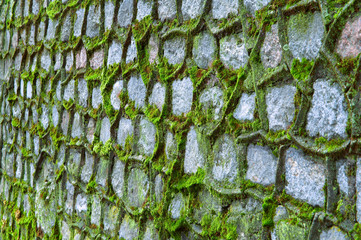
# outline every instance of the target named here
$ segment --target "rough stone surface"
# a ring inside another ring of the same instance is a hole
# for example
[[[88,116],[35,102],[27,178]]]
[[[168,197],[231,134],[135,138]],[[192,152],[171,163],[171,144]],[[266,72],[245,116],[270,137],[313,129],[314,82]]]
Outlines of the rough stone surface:
[[[149,40],[149,46],[148,44],[149,54],[149,62],[152,64],[156,62],[157,62],[158,58],[159,46],[159,39],[156,35],[152,34]]]
[[[261,184],[266,186],[275,183],[276,172],[277,166],[277,158],[274,156],[269,147],[250,144],[247,150],[247,163],[248,167],[246,175],[246,179],[248,179],[256,183]]]
[[[172,113],[176,115],[180,115],[186,113],[188,113],[191,109],[193,97],[193,84],[190,78],[188,77],[185,78],[181,80],[177,80],[172,83]]]
[[[79,69],[84,68],[86,67],[87,59],[87,55],[86,50],[83,46],[80,51],[76,54],[76,68]]]
[[[243,3],[247,10],[254,16],[256,11],[261,9],[267,5],[272,1],[270,0],[244,0],[244,3]]]
[[[304,13],[293,15],[290,18],[287,31],[288,35],[289,43],[289,48],[292,53],[294,57],[300,59],[305,58],[309,60],[316,58],[320,49],[325,31],[322,19],[321,12],[310,13],[312,12],[304,14]]]
[[[78,81],[78,97],[79,105],[85,108],[87,107],[88,103],[88,93],[87,82],[82,78],[81,77]]]
[[[217,120],[221,119],[222,115],[222,109],[224,104],[223,97],[223,93],[222,89],[216,86],[205,90],[200,94],[199,101],[202,106],[202,108],[205,112],[206,114],[210,109],[214,119]]]
[[[205,154],[203,146],[200,145],[205,143],[199,142],[196,130],[192,126],[191,128],[187,135],[186,149],[185,153],[184,162],[184,172],[187,173],[196,173],[198,169],[199,168],[203,168],[205,164],[206,158],[206,154]]]
[[[126,58],[126,63],[129,63],[135,61],[137,57],[137,51],[135,41],[133,37],[131,39],[130,45],[128,46]]]
[[[225,37],[220,40],[220,58],[224,65],[228,68],[239,69],[240,67],[244,67],[247,63],[249,58],[245,45],[237,36],[238,35],[232,35]]]
[[[305,201],[310,204],[316,206],[323,206],[325,199],[323,188],[325,183],[326,177],[326,170],[324,166],[314,161],[309,157],[304,154],[301,150],[297,150],[294,148],[289,148],[286,153],[285,174],[287,184],[285,188],[287,194],[289,194],[295,198]]]
[[[85,9],[83,8],[79,8],[76,12],[76,19],[74,25],[74,33],[73,33],[75,37],[77,37],[81,36],[81,31],[83,26],[85,13]]]
[[[187,20],[195,18],[201,15],[204,7],[205,0],[183,0],[181,9],[183,16],[184,20]]]
[[[122,55],[122,47],[121,43],[117,40],[113,40],[109,48],[108,52],[108,56],[107,65],[112,65],[115,63],[120,63]]]
[[[134,130],[132,122],[130,119],[122,118],[121,117],[119,124],[119,126],[117,134],[117,142],[123,147],[125,146],[127,138],[133,135]]]
[[[182,193],[177,193],[172,200],[171,203],[169,207],[169,211],[171,218],[175,219],[179,219],[181,216],[185,206],[185,201],[183,197]]]
[[[139,0],[137,4],[137,18],[135,18],[139,21],[146,17],[146,16],[151,15],[152,5],[153,7],[153,1],[145,0]]]
[[[139,128],[139,133],[138,148],[140,153],[146,155],[151,155],[153,152],[155,147],[156,141],[156,128],[153,123],[152,123],[145,118],[140,119]]]
[[[123,89],[123,82],[124,81],[120,80],[114,83],[110,98],[111,102],[111,106],[112,105],[114,109],[118,110],[120,109],[120,105],[121,103],[119,97]]]
[[[216,56],[216,49],[217,47],[215,38],[209,33],[207,32],[202,32],[202,33],[194,38],[194,43],[192,52],[194,60],[198,66],[198,67],[202,68],[206,68],[210,67]]]
[[[159,17],[162,21],[166,20],[170,20],[176,18],[177,10],[176,0],[159,0],[158,3],[158,13]]]
[[[83,194],[78,194],[76,198],[75,209],[76,212],[79,217],[84,218],[87,211],[87,196]]]
[[[347,172],[347,161],[343,159],[336,162],[337,176],[337,182],[342,193],[343,192],[347,197],[351,193],[349,185],[350,179]]]
[[[336,50],[339,55],[344,58],[351,57],[356,57],[361,51],[361,16],[358,16],[358,17],[348,20],[344,28],[343,29],[342,34],[338,42],[337,46],[337,50]]]
[[[115,192],[119,198],[122,198],[124,193],[124,186],[125,164],[124,162],[119,160],[115,160],[111,179],[111,183]]]
[[[216,19],[226,18],[230,16],[231,15],[236,15],[238,12],[238,1],[236,0],[225,0],[227,1],[221,0],[215,0],[213,1],[212,2],[212,8],[211,13],[212,11],[212,17]]]
[[[96,87],[97,88],[93,88],[92,95],[92,107],[96,109],[102,104],[102,99],[103,101],[100,88]]]
[[[98,36],[99,36],[100,30],[100,22],[101,24],[100,18],[101,16],[100,5],[96,6],[97,5],[90,5],[88,9],[87,21],[86,30],[86,35],[91,38]]]
[[[338,137],[343,138],[347,138],[346,129],[348,115],[346,103],[345,98],[340,86],[337,83],[331,84],[330,81],[323,79],[317,79],[313,86],[314,92],[310,108],[307,117],[307,122],[306,129],[309,133],[310,136],[315,137],[319,135],[329,139]]]
[[[283,130],[287,129],[291,124],[293,120],[294,116],[295,109],[294,100],[294,96],[296,92],[296,87],[289,85],[284,85],[286,86],[270,88],[266,96],[267,111],[269,123],[269,128],[274,131]]]
[[[329,229],[325,231],[322,231],[320,235],[320,240],[344,240],[349,239],[346,234],[339,229],[339,228],[334,226]]]
[[[81,115],[79,113],[75,113],[74,116],[74,118],[72,126],[72,132],[71,134],[72,138],[76,138],[76,137],[80,138],[83,132],[83,124]]]
[[[120,5],[118,12],[118,23],[120,27],[126,27],[130,25],[132,21],[133,15],[133,9],[134,5],[133,4],[133,0],[124,0]]]
[[[157,82],[154,86],[152,92],[152,93],[149,98],[149,104],[153,104],[157,106],[157,108],[161,111],[165,102],[165,98],[166,90],[164,86],[161,83]]]
[[[164,43],[164,47],[163,45],[164,51],[164,58],[165,56],[168,60],[168,63],[173,64],[178,64],[182,63],[185,57],[186,52],[186,42],[184,38],[182,37],[174,37],[174,38],[167,40]]]
[[[155,179],[155,188],[154,186],[155,190],[155,198],[157,202],[160,202],[162,200],[163,188],[164,184],[161,174],[158,174]]]
[[[135,102],[135,106],[139,108],[143,107],[145,106],[146,88],[146,87],[142,79],[140,74],[133,74],[130,78],[128,84],[127,91],[128,89],[128,95],[131,100]]]
[[[67,40],[68,42],[70,37],[71,31],[71,15],[69,14],[67,14],[64,19],[63,22],[61,34],[61,41],[67,42]]]
[[[101,214],[101,200],[99,196],[97,195],[93,195],[92,207],[91,216],[91,224],[95,224],[96,226],[100,226]]]
[[[115,8],[114,2],[110,0],[109,0],[105,2],[104,11],[104,27],[106,31],[112,28],[113,22],[113,20]]]
[[[139,208],[141,208],[148,194],[149,186],[149,181],[148,177],[142,170],[134,168],[130,171],[128,181],[128,189],[127,193],[128,203],[130,207]]]
[[[44,70],[49,71],[50,69],[51,63],[51,59],[49,51],[44,49],[43,53],[42,51],[41,60],[41,66]]]
[[[254,93],[250,94],[246,93],[243,93],[233,114],[233,117],[238,120],[240,121],[244,121],[248,120],[249,121],[253,121],[254,119],[254,113],[256,105],[256,94]]]
[[[103,64],[104,56],[104,52],[103,50],[99,50],[95,52],[94,52],[90,60],[90,64],[91,68],[96,69],[100,68]]]
[[[273,24],[270,31],[266,33],[266,36],[263,44],[261,50],[261,59],[262,63],[265,68],[273,68],[277,67],[280,63],[282,59],[282,50],[278,35],[278,24]]]
[[[70,99],[74,99],[75,91],[75,82],[76,81],[73,80],[69,81],[64,90],[64,95],[63,99],[66,101],[69,101]]]
[[[74,57],[73,55],[73,51],[71,51],[67,53],[66,57],[66,61],[65,70],[68,72],[72,70],[74,61],[73,62]]]
[[[109,118],[106,117],[102,119],[101,126],[100,137],[100,141],[104,144],[111,138],[111,134],[110,130],[111,126]]]
[[[90,119],[88,123],[87,128],[86,136],[89,143],[92,143],[94,139],[95,128],[96,124],[94,120],[92,119]]]
[[[81,179],[84,183],[88,183],[90,179],[92,174],[93,174],[93,169],[94,159],[93,155],[86,151],[85,157],[85,161],[84,165],[82,169],[81,175]]]
[[[139,232],[139,228],[136,222],[128,215],[126,215],[123,219],[120,227],[119,234],[119,238],[130,239],[138,239]]]

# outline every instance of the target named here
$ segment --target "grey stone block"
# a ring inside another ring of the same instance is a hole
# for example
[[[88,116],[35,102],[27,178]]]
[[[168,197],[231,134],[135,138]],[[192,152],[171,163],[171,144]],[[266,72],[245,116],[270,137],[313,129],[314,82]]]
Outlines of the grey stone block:
[[[125,147],[126,139],[131,136],[133,135],[134,129],[131,119],[121,118],[119,124],[119,126],[117,134],[117,141],[123,148]]]
[[[177,10],[176,0],[159,0],[158,3],[158,13],[159,17],[162,21],[167,20],[171,20],[175,18],[176,18]]]
[[[194,44],[192,52],[194,60],[199,68],[209,68],[216,57],[216,49],[217,47],[215,38],[209,33],[207,32],[202,32],[202,33],[195,37],[194,40]]]
[[[68,72],[72,70],[73,69],[73,65],[74,61],[73,60],[74,58],[73,51],[69,51],[66,56],[66,61],[65,70]]]
[[[111,179],[111,183],[116,194],[119,198],[122,198],[124,193],[124,189],[125,181],[124,177],[125,175],[125,163],[122,161],[116,158],[115,162],[114,163],[112,175]]]
[[[76,12],[76,19],[74,25],[74,31],[73,35],[76,37],[82,36],[81,35],[81,33],[84,22],[85,13],[85,9],[83,8],[79,8]]]
[[[161,83],[157,82],[154,86],[151,94],[149,98],[149,104],[153,104],[157,106],[157,108],[161,111],[165,102],[165,96],[166,90],[164,86]]]
[[[225,37],[220,40],[220,58],[224,65],[228,68],[239,69],[240,67],[244,67],[247,63],[249,58],[247,50],[244,43],[241,41],[240,43],[240,38],[235,35],[231,35]]]
[[[155,198],[156,202],[160,202],[161,201],[163,197],[163,193],[164,189],[163,188],[164,182],[161,174],[158,174],[155,179],[154,187],[155,191]]]
[[[137,4],[137,18],[135,18],[139,21],[146,17],[146,16],[151,15],[152,5],[153,7],[154,2],[151,0],[139,0]]]
[[[71,32],[71,25],[72,27],[71,20],[71,16],[69,13],[65,16],[61,30],[61,41],[69,41],[70,36]]]
[[[273,68],[277,67],[280,63],[282,59],[282,50],[278,35],[278,24],[273,24],[270,31],[266,33],[266,36],[263,44],[261,50],[261,59],[262,63],[265,68]]]
[[[93,87],[92,96],[92,107],[95,109],[99,108],[102,103],[103,99],[102,98],[101,91],[99,87],[95,87],[94,89]]]
[[[92,154],[87,151],[86,150],[85,157],[85,162],[81,172],[81,179],[84,183],[88,183],[89,182],[91,177],[93,173],[94,162],[94,158]]]
[[[172,113],[176,115],[181,115],[185,113],[188,113],[191,109],[193,98],[193,84],[190,78],[188,77],[185,78],[181,80],[177,80],[172,83]]]
[[[256,105],[256,94],[254,93],[249,94],[247,93],[243,93],[233,114],[233,117],[238,120],[241,121],[246,121],[244,120],[253,121],[254,119],[254,113]]]
[[[53,20],[49,18],[48,24],[47,33],[46,39],[49,40],[53,39],[55,38],[55,34],[56,28],[58,24],[58,20]]]
[[[82,134],[84,129],[83,124],[82,118],[80,114],[77,111],[74,115],[74,117],[72,127],[72,131],[71,136],[72,138],[76,138],[76,137],[80,138]]]
[[[49,125],[49,110],[47,106],[43,105],[42,108],[42,113],[40,119],[40,121],[44,129],[47,129]]]
[[[146,87],[142,79],[140,74],[133,74],[130,78],[128,83],[128,87],[127,87],[129,99],[135,102],[135,106],[138,108],[144,107],[145,106],[146,88]]]
[[[164,43],[164,57],[166,57],[167,58],[169,63],[172,64],[178,64],[182,63],[185,57],[186,49],[186,42],[184,38],[182,37],[174,37],[174,38],[167,40]]]
[[[186,20],[192,19],[197,17],[201,15],[203,11],[205,0],[183,0],[181,10],[183,15],[183,19]]]
[[[119,110],[120,109],[120,105],[121,103],[119,97],[124,88],[123,87],[123,80],[118,80],[113,86],[113,87],[110,98],[111,102],[111,104],[115,110]]]
[[[50,54],[48,50],[44,49],[41,55],[41,66],[44,70],[49,71],[50,69],[51,63],[51,59]]]
[[[244,3],[243,3],[247,10],[254,16],[255,16],[255,12],[259,10],[268,5],[271,1],[272,0],[244,0]]]
[[[66,101],[69,101],[70,99],[74,99],[75,93],[75,82],[74,80],[70,80],[67,84],[64,90],[64,95],[63,99]]]
[[[127,27],[131,24],[133,17],[133,10],[134,6],[133,4],[133,0],[124,0],[120,5],[118,12],[118,25],[121,27]]]
[[[101,124],[100,136],[100,140],[104,145],[109,139],[110,141],[111,136],[110,127],[111,129],[111,124],[108,117],[106,117],[102,119]]]
[[[92,143],[94,139],[94,135],[96,128],[96,122],[91,118],[88,123],[86,133],[86,137],[89,143]]]
[[[320,240],[345,240],[350,239],[341,229],[335,226],[334,226],[329,229],[321,232],[320,236]]]
[[[101,50],[99,50],[93,53],[92,57],[90,59],[90,64],[91,68],[96,69],[97,69],[103,66],[104,56],[104,52],[102,48]]]
[[[156,141],[156,129],[155,125],[145,118],[144,117],[140,120],[139,127],[139,138],[137,147],[140,154],[151,156],[153,152],[155,147]]]
[[[134,168],[130,170],[128,181],[128,189],[127,193],[128,205],[133,208],[141,208],[143,205],[145,201],[148,194],[149,188],[149,181],[148,177],[145,172],[139,169]]]
[[[83,219],[85,218],[87,211],[87,195],[81,193],[77,195],[75,205],[75,210],[78,216]]]
[[[88,92],[87,83],[85,79],[81,78],[79,78],[78,83],[78,97],[79,105],[85,108],[88,106]]]
[[[137,58],[137,51],[135,41],[133,37],[131,37],[131,42],[127,49],[126,62],[127,63],[129,63],[136,60]]]
[[[206,147],[205,145],[204,147],[205,142],[201,141],[201,136],[197,136],[200,134],[196,132],[196,131],[192,125],[187,135],[186,149],[185,153],[184,164],[184,172],[189,174],[197,172],[198,168],[203,168],[205,164],[207,156]]]
[[[221,0],[213,0],[212,3],[212,8],[211,13],[212,11],[212,17],[215,19],[227,18],[228,17],[231,15],[236,15],[238,14],[238,10],[239,4],[237,0],[225,0],[227,1]]]
[[[97,195],[93,195],[92,203],[91,216],[91,224],[95,224],[96,226],[100,226],[101,214],[101,200],[99,196]]]
[[[100,5],[90,5],[88,11],[87,20],[86,31],[86,35],[91,38],[98,36],[99,36],[100,31],[101,17]]]
[[[181,217],[182,213],[185,209],[185,201],[183,196],[182,193],[177,193],[172,200],[170,204],[169,209],[168,211],[172,219],[178,219]]]
[[[139,233],[139,227],[137,223],[128,215],[125,215],[122,221],[119,231],[119,238],[123,238],[127,240],[134,239],[138,239]]]
[[[52,121],[54,126],[56,127],[58,125],[59,119],[59,113],[55,104],[52,108]]]
[[[79,50],[77,54],[76,55],[76,68],[79,69],[85,68],[87,63],[87,53],[85,47],[82,47],[80,51]]]
[[[112,236],[116,235],[115,230],[119,213],[119,209],[117,206],[109,204],[109,205],[107,204],[106,206],[105,204],[104,217],[103,221],[104,231]]]
[[[112,28],[114,16],[115,6],[113,1],[111,0],[107,0],[106,2],[105,0],[104,13],[104,27],[106,31]]]
[[[210,109],[214,120],[220,120],[222,116],[222,109],[224,104],[223,97],[223,93],[222,89],[216,86],[205,90],[200,94],[199,101],[202,107],[202,109],[206,114]]]
[[[108,52],[108,56],[107,65],[112,65],[115,63],[119,63],[121,62],[122,52],[122,47],[121,43],[117,40],[113,40],[109,48]]]

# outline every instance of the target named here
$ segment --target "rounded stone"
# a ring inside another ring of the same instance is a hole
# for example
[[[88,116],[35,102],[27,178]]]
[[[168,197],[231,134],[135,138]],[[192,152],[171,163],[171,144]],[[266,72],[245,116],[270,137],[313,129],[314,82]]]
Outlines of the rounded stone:
[[[194,44],[192,52],[194,60],[196,63],[198,67],[203,68],[205,69],[210,67],[215,59],[216,55],[216,40],[210,33],[206,32],[202,32],[202,33],[195,37],[194,40]]]

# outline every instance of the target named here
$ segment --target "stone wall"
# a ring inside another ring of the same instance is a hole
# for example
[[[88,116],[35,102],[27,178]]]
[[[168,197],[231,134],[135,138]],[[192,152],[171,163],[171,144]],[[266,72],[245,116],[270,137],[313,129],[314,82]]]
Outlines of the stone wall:
[[[361,5],[359,0],[125,0],[0,0],[0,199],[1,239],[275,239],[361,239],[361,79]]]

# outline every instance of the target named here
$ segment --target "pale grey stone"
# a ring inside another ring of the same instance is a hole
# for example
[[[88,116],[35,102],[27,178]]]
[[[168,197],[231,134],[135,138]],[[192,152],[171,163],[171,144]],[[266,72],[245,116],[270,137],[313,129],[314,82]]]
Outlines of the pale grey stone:
[[[165,102],[165,96],[166,90],[164,86],[161,83],[157,82],[154,86],[152,92],[152,93],[149,98],[149,104],[153,104],[157,106],[157,108],[161,111]]]
[[[216,50],[217,46],[216,43],[216,39],[209,33],[205,31],[200,34],[194,38],[194,43],[192,52],[194,60],[196,63],[198,67],[206,69],[207,68],[211,67],[213,61],[215,60],[216,56]]]
[[[55,59],[54,70],[55,71],[59,70],[62,66],[62,54],[59,52],[58,51],[55,55]]]
[[[200,104],[202,105],[202,109],[207,113],[209,108],[210,109],[212,110],[212,114],[214,119],[217,120],[221,119],[222,115],[222,109],[224,104],[223,97],[223,93],[222,89],[216,86],[211,88],[210,88],[203,91],[200,96],[199,99]]]
[[[325,31],[325,28],[323,24],[322,16],[320,12],[309,12],[307,13],[301,13],[291,16],[289,21],[287,30],[289,43],[289,48],[292,53],[294,57],[300,59],[305,58],[309,60],[316,58],[321,47]]]
[[[121,43],[117,40],[113,40],[109,48],[108,52],[108,56],[107,65],[113,65],[114,63],[118,63],[117,64],[121,62],[122,52],[122,47]]]
[[[57,83],[56,92],[56,96],[58,101],[61,101],[62,99],[62,94],[61,92],[62,88],[61,81],[58,81]]]
[[[84,218],[85,218],[87,211],[87,196],[85,194],[81,193],[82,194],[78,194],[76,198],[75,209],[76,212],[79,217]]]
[[[340,86],[336,83],[331,84],[330,80],[321,79],[317,79],[313,86],[314,91],[310,109],[307,115],[307,121],[306,130],[309,132],[310,136],[315,137],[319,135],[325,137],[328,139],[339,137],[342,138],[347,138],[346,128],[348,116],[347,107],[344,95]]]
[[[256,94],[254,93],[249,94],[247,93],[243,93],[239,101],[235,111],[234,110],[233,116],[234,118],[240,121],[246,121],[244,120],[253,121],[254,119],[254,113],[256,105]]]
[[[104,192],[108,186],[108,170],[110,166],[109,160],[106,158],[101,158],[100,162],[98,164],[96,176],[96,183],[101,187]]]
[[[341,229],[335,226],[334,226],[329,229],[322,231],[320,235],[320,240],[345,240],[350,239]]]
[[[126,139],[131,136],[133,135],[134,130],[133,125],[131,120],[126,118],[121,118],[119,124],[119,126],[117,134],[117,141],[123,148],[125,147]]]
[[[190,78],[186,77],[182,80],[177,80],[172,83],[172,113],[176,115],[180,115],[184,113],[188,113],[191,109],[193,98],[193,84]]]
[[[268,5],[271,1],[272,0],[244,0],[244,5],[249,12],[254,16],[255,16],[255,12],[259,10]]]
[[[265,68],[273,68],[277,67],[280,63],[282,59],[282,50],[278,35],[278,24],[273,24],[270,31],[266,33],[266,36],[264,42],[262,46],[260,56],[261,54],[261,59],[262,63]]]
[[[204,189],[198,193],[198,197],[197,200],[199,203],[198,207],[194,208],[194,212],[193,216],[194,218],[198,223],[202,221],[202,218],[206,215],[210,216],[214,218],[221,213],[222,209],[222,204],[221,199],[212,195],[208,190]]]
[[[146,16],[151,15],[152,7],[154,2],[151,0],[138,0],[137,7],[137,18],[135,18],[139,21],[146,17]]]
[[[158,61],[159,45],[158,47],[159,41],[158,35],[152,34],[149,40],[148,48],[149,50],[149,62],[150,64],[157,63]]]
[[[275,87],[268,90],[266,97],[267,111],[269,123],[269,127],[271,131],[286,130],[290,126],[293,120],[295,111],[294,98],[295,93],[296,95],[296,87],[290,85],[286,85],[281,87]]]
[[[118,23],[120,27],[127,27],[131,24],[133,17],[133,10],[134,6],[133,4],[133,0],[124,0],[120,5],[118,12]]]
[[[45,39],[45,22],[43,21],[41,21],[38,28],[37,41],[38,42],[39,42]]]
[[[18,179],[22,178],[21,177],[22,172],[23,168],[23,164],[22,162],[21,155],[17,155],[16,160],[16,170],[15,177]]]
[[[106,117],[102,119],[101,124],[100,136],[100,140],[104,145],[109,139],[110,141],[111,136],[111,132],[110,131],[111,125],[110,121],[108,117]]]
[[[137,223],[128,215],[125,215],[123,219],[122,223],[120,227],[119,234],[119,238],[124,238],[125,240],[129,240],[138,239],[139,233],[139,227]]]
[[[337,176],[337,182],[341,191],[347,195],[345,196],[349,196],[350,192],[349,185],[349,177],[347,174],[347,161],[343,159],[336,162]]]
[[[61,128],[64,135],[67,135],[69,122],[70,116],[69,112],[66,110],[65,109],[62,115]]]
[[[100,226],[101,214],[101,200],[99,196],[95,194],[96,195],[93,195],[92,207],[91,216],[91,224],[95,224],[96,226]]]
[[[91,38],[98,36],[99,36],[100,28],[101,21],[100,20],[101,16],[100,5],[96,6],[97,5],[90,5],[88,10],[87,21],[86,31],[86,35]]]
[[[40,141],[39,136],[35,135],[33,138],[34,148],[34,153],[35,155],[39,155],[40,151]]]
[[[181,9],[183,16],[184,20],[187,20],[195,18],[201,15],[203,11],[205,0],[183,0]]]
[[[122,161],[118,159],[116,159],[114,163],[113,170],[111,178],[111,183],[116,194],[119,198],[122,198],[123,197],[125,180],[124,178],[125,174],[125,163]]]
[[[184,162],[184,172],[187,173],[196,173],[198,169],[199,168],[203,168],[205,164],[207,156],[203,147],[201,144],[206,144],[203,142],[199,142],[198,138],[198,134],[194,128],[193,125],[187,135],[186,149],[185,153]]]
[[[81,179],[84,183],[88,183],[89,182],[92,175],[93,171],[94,158],[92,154],[91,154],[87,151],[86,150],[85,157],[85,161],[84,165],[82,169],[81,175]]]
[[[123,87],[123,80],[120,80],[114,83],[113,87],[110,98],[111,102],[111,104],[115,110],[119,110],[120,109],[120,105],[121,103],[119,97],[121,93],[124,88]]]
[[[74,192],[75,190],[73,185],[68,181],[66,181],[66,198],[65,207],[65,211],[68,215],[72,216],[73,208],[74,196]]]
[[[20,71],[21,66],[22,54],[23,53],[19,52],[15,55],[14,64],[14,68],[16,71]]]
[[[71,51],[67,53],[66,57],[66,61],[65,70],[68,72],[72,70],[73,66],[73,57],[74,59],[73,51]]]
[[[85,79],[81,78],[78,81],[78,91],[79,105],[80,105],[85,108],[87,107],[88,93],[87,83]]]
[[[167,20],[172,20],[172,19],[176,18],[177,10],[176,0],[158,0],[158,13],[159,17],[162,21]]]
[[[356,218],[359,223],[361,223],[361,158],[357,158],[356,167],[356,185],[355,183],[356,191]]]
[[[137,51],[135,41],[132,35],[130,45],[128,46],[126,58],[126,63],[129,63],[137,59]]]
[[[54,126],[56,127],[58,125],[59,119],[59,113],[57,109],[56,105],[53,105],[52,110],[52,121]]]
[[[277,207],[275,212],[275,216],[273,217],[273,221],[276,223],[281,220],[286,219],[290,218],[289,217],[289,215],[287,210],[284,206],[280,205],[278,206]]]
[[[153,123],[150,122],[150,121],[143,117],[140,121],[139,126],[139,132],[138,149],[141,154],[147,155],[151,155],[153,152],[155,147],[156,141],[156,128]]]
[[[77,52],[76,57],[76,69],[86,68],[84,67],[86,67],[87,59],[87,53],[85,47],[83,46],[80,51]]]
[[[40,5],[40,0],[33,0],[32,3],[32,12],[35,16],[36,15],[39,13]]]
[[[68,42],[70,37],[71,31],[71,15],[69,14],[67,14],[64,19],[61,31],[61,41],[67,42],[67,40]]]
[[[149,180],[147,175],[143,171],[139,169],[134,168],[130,171],[128,181],[128,192],[127,196],[128,200],[128,204],[130,207],[137,208],[141,208],[143,205],[147,197],[149,188]]]
[[[30,30],[30,35],[28,41],[28,45],[35,45],[35,33],[36,33],[35,29],[35,25],[31,25]],[[9,40],[6,41],[7,45],[6,49],[9,49],[10,41],[10,32],[9,34]]]
[[[224,65],[228,68],[239,69],[240,67],[244,67],[247,63],[249,58],[247,50],[243,41],[236,35],[231,35],[225,37],[220,40],[220,58]]]
[[[44,70],[49,71],[50,69],[51,63],[51,59],[50,54],[48,50],[44,49],[41,55],[41,66]]]
[[[39,97],[41,93],[41,80],[42,79],[38,78],[36,80],[36,92]]]
[[[133,74],[130,78],[128,84],[128,95],[130,99],[131,100],[135,102],[135,106],[138,108],[144,107],[145,105],[146,91],[146,87],[142,79],[140,74]]]
[[[85,9],[83,8],[79,8],[76,12],[76,18],[74,26],[74,33],[73,33],[75,37],[77,37],[81,36],[81,31],[83,26],[85,13]]]
[[[81,115],[77,112],[74,115],[74,117],[72,127],[72,131],[71,136],[72,138],[76,138],[76,137],[80,138],[83,132],[83,123]]]
[[[56,28],[58,24],[58,20],[52,19],[49,18],[48,24],[47,33],[46,39],[48,40],[52,40],[51,39],[55,38],[55,36]]]
[[[247,150],[247,163],[248,167],[246,175],[246,179],[250,180],[255,183],[261,184],[266,186],[275,183],[276,174],[277,166],[277,158],[273,154],[271,150],[268,146],[262,146],[250,144]]]
[[[104,26],[106,31],[112,28],[114,15],[115,6],[112,0],[109,0],[105,2],[104,11]]]
[[[166,140],[165,152],[168,160],[172,160],[176,159],[177,153],[177,143],[174,137],[174,136],[171,132],[167,131]]]
[[[92,107],[95,109],[99,108],[102,103],[103,99],[102,98],[101,91],[99,87],[95,87],[94,89],[93,87],[92,96]]]
[[[92,143],[94,139],[94,135],[96,128],[96,123],[92,117],[89,121],[88,125],[87,126],[87,131],[86,136],[89,143]]]
[[[309,230],[305,227],[300,227],[303,225],[298,225],[290,224],[289,222],[285,221],[280,221],[275,227],[272,232],[271,235],[271,239],[274,240],[289,239],[296,240],[300,240],[307,239],[308,231]]]
[[[325,183],[326,177],[326,171],[325,167],[321,164],[316,162],[308,156],[304,154],[301,150],[297,150],[294,148],[289,148],[286,153],[285,171],[285,175],[287,184],[285,188],[287,194],[289,194],[295,198],[306,202],[314,206],[324,206],[325,197],[323,189]]]
[[[144,240],[158,240],[160,239],[159,236],[158,232],[153,222],[149,220],[148,220],[146,225],[146,229],[143,237]]]
[[[182,193],[177,193],[172,200],[170,204],[168,212],[169,212],[172,219],[178,219],[181,217],[183,210],[184,212],[185,205],[185,201],[183,196]]]
[[[230,17],[228,16],[232,15],[237,15],[238,13],[238,1],[236,0],[213,0],[212,3],[212,15],[214,19],[218,19]]]
[[[163,45],[164,51],[164,57],[166,57],[167,58],[169,63],[172,64],[178,64],[182,63],[185,57],[186,51],[186,42],[184,38],[182,37],[174,37],[174,38],[167,40],[164,43],[164,47]]]
[[[71,235],[71,231],[70,228],[66,222],[67,221],[62,221],[62,225],[61,232],[62,238],[65,240],[70,240]]]
[[[40,120],[41,123],[44,129],[47,129],[49,125],[49,110],[47,106],[43,105],[42,108],[42,114]]]
[[[111,235],[115,235],[115,230],[118,216],[119,212],[119,208],[114,205],[105,205],[104,216],[103,224],[105,232]]]
[[[163,196],[163,183],[164,185],[163,181],[162,176],[161,174],[158,174],[155,179],[154,187],[155,191],[155,199],[158,203],[159,202],[162,200]]]
[[[70,80],[67,84],[64,90],[64,95],[63,99],[66,101],[69,101],[70,99],[74,99],[75,91],[75,82],[74,80]]]

